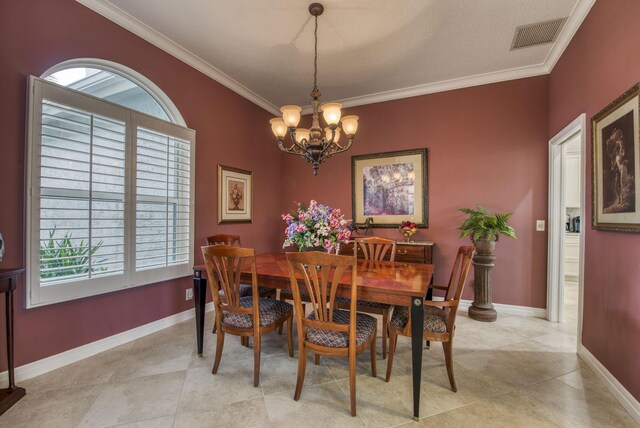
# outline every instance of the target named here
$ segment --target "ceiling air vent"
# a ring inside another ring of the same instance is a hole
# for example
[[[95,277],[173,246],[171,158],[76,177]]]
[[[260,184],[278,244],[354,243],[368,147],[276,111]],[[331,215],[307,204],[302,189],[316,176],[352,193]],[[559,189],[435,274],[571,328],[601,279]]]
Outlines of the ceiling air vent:
[[[515,33],[513,41],[511,46],[511,50],[519,49],[554,42],[567,19],[567,17],[538,23],[525,25],[517,27]]]

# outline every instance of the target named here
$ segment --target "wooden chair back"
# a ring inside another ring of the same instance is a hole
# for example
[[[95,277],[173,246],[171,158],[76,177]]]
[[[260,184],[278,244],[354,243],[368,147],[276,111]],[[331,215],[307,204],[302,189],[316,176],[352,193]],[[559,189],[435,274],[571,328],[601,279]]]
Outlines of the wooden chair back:
[[[255,255],[255,250],[251,248],[244,248],[227,245],[214,245],[201,247],[212,293],[216,308],[215,313],[218,321],[222,321],[223,311],[236,313],[253,315],[253,320],[259,320],[259,301],[257,281],[257,273]],[[253,306],[249,308],[240,306],[240,278],[244,266],[248,261],[251,265]],[[224,299],[220,299],[219,290],[224,291]],[[254,323],[254,328],[259,327],[259,321]]]
[[[355,348],[357,285],[356,287],[357,264],[357,257],[336,255],[313,251],[314,252],[286,253],[298,327],[299,340],[305,340],[307,327],[342,332],[349,332],[349,348]],[[350,311],[350,324],[339,324],[333,321],[336,294],[340,280],[351,269]],[[305,304],[310,305],[315,315],[315,320],[306,319],[302,304],[300,282],[302,282],[308,294]]]
[[[394,240],[378,237],[371,237],[369,238],[356,238],[355,241],[354,250],[357,251],[358,245],[362,250],[365,260],[372,260],[383,261],[390,250],[389,261],[395,261],[396,249],[396,241]]]
[[[231,246],[242,247],[240,237],[239,235],[231,234],[215,234],[217,235],[208,236],[206,239],[208,246],[215,245],[226,245]]]
[[[447,291],[445,297],[445,302],[453,302],[453,305],[448,306],[450,311],[448,316],[447,329],[450,333],[453,327],[457,310],[470,268],[473,257],[475,253],[475,246],[461,246],[458,250],[449,281]]]

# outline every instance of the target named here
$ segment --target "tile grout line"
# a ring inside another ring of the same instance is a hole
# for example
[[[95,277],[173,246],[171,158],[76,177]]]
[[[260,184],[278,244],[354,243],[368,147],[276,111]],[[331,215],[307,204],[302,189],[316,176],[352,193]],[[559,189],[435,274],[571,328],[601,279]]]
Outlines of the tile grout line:
[[[102,394],[103,393],[106,386],[99,392],[101,393],[96,394],[96,396],[92,401],[90,405],[88,406],[87,410],[80,419],[76,427],[80,427],[85,418],[89,413],[91,409],[98,399]]]
[[[184,386],[186,382],[188,368],[188,366],[186,370],[184,370],[184,375],[183,380],[178,397],[178,401],[176,405],[175,411],[173,415],[173,419],[172,426],[173,428],[175,425],[176,417],[178,413],[178,411],[184,390]]]

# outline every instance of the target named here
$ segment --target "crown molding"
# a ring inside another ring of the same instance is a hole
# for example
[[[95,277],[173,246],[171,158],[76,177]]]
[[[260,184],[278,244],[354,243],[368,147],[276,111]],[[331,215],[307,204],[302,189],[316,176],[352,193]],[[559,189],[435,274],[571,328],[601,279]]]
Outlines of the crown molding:
[[[545,61],[545,65],[547,69],[547,73],[551,73],[556,64],[566,49],[586,17],[590,11],[596,0],[579,0],[575,6],[568,19],[551,49]]]
[[[556,41],[542,64],[498,71],[442,81],[338,100],[345,107],[351,107],[382,102],[489,84],[550,74],[594,4],[596,0],[579,0]],[[75,0],[142,38],[201,72],[276,116],[281,116],[279,108],[255,92],[249,89],[190,51],[179,45],[121,9],[103,0]],[[311,114],[311,107],[307,106],[302,109],[302,114]]]
[[[119,8],[105,1],[95,0],[76,0],[76,1],[140,37],[206,75],[231,90],[271,113],[275,115],[281,114],[278,108],[267,100],[207,62],[192,52],[186,49]]]
[[[382,92],[338,100],[344,107],[350,107],[383,102],[454,90],[476,86],[549,74],[544,64],[536,65],[511,69],[442,81]],[[311,106],[303,107],[302,114],[307,114],[311,113]]]

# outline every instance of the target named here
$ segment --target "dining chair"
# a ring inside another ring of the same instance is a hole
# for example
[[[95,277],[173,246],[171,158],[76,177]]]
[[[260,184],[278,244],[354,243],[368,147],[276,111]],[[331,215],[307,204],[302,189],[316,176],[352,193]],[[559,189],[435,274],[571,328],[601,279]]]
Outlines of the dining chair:
[[[240,235],[234,234],[217,234],[206,237],[207,245],[225,245],[238,247],[242,247],[241,242]],[[269,297],[276,298],[277,290],[273,288],[263,287],[259,287],[259,293],[261,297]],[[240,284],[240,297],[252,296],[252,288],[250,284]],[[214,322],[212,333],[216,334],[217,327]],[[243,337],[242,343],[248,345],[248,343]],[[224,298],[224,291],[220,289],[221,296]]]
[[[288,289],[281,289],[279,296],[279,300],[284,301],[288,300],[293,301],[293,291]],[[301,298],[304,303],[309,302],[309,297],[306,291],[301,291]],[[303,312],[306,311],[306,306],[303,302],[302,308],[303,308]],[[335,255],[339,253],[339,245],[336,249]],[[279,334],[282,334],[282,328],[279,329]],[[316,358],[316,364],[318,364],[317,360]]]
[[[461,246],[458,250],[449,281],[447,286],[430,285],[433,289],[446,290],[444,301],[424,301],[423,339],[442,342],[445,356],[446,367],[451,388],[456,393],[457,389],[453,368],[453,341],[455,330],[455,320],[461,297],[475,251],[475,246]],[[402,306],[395,306],[390,323],[390,342],[389,357],[387,365],[386,382],[389,382],[398,335],[411,336],[410,328],[411,324],[409,308]]]
[[[212,373],[217,374],[224,345],[225,333],[248,338],[253,336],[254,346],[254,387],[259,386],[260,360],[261,336],[272,331],[287,322],[288,344],[289,357],[293,357],[292,327],[293,315],[293,308],[290,304],[271,298],[259,297],[255,256],[255,250],[250,248],[244,248],[225,245],[203,246],[202,251],[216,309],[215,314],[218,327],[216,351]],[[242,270],[246,263],[250,263],[252,296],[240,296],[240,279]],[[224,291],[224,299],[220,295],[220,291]]]
[[[396,242],[395,240],[378,237],[372,237],[368,238],[356,238],[354,241],[354,255],[356,255],[359,247],[364,255],[364,260],[371,261],[383,261],[388,253],[390,262],[395,261],[396,251]],[[391,305],[383,303],[371,302],[364,300],[357,300],[357,311],[378,315],[382,315],[382,357],[384,360],[387,356],[387,341],[389,322],[389,314],[391,309]],[[348,298],[337,298],[338,307],[345,308],[349,306],[350,302]]]
[[[308,350],[317,355],[344,356],[349,357],[349,379],[351,415],[356,416],[356,356],[370,348],[372,377],[376,377],[376,346],[377,322],[375,318],[356,311],[357,293],[357,258],[350,256],[342,256],[318,252],[304,252],[300,253],[286,253],[291,286],[293,293],[298,335],[298,372],[294,400],[299,400],[304,382]],[[340,280],[346,277],[350,285],[351,306],[349,311],[336,309],[335,300]],[[302,292],[299,280],[304,283],[304,289],[308,294],[312,311],[307,317],[303,311],[301,296]]]

